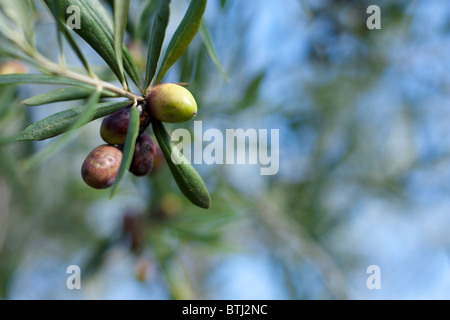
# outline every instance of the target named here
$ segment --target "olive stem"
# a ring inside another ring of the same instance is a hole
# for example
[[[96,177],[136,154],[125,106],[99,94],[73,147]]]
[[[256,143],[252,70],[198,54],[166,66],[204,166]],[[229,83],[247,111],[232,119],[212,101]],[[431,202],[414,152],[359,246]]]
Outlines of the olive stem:
[[[120,96],[128,98],[134,101],[141,101],[145,100],[145,98],[123,89],[103,80],[99,79],[96,75],[88,76],[72,71],[49,60],[43,56],[34,48],[24,41],[22,42],[20,38],[15,40],[16,45],[25,53],[36,62],[36,64],[43,68],[48,72],[54,75],[61,76],[75,80],[97,87],[101,86],[106,90],[117,94]]]

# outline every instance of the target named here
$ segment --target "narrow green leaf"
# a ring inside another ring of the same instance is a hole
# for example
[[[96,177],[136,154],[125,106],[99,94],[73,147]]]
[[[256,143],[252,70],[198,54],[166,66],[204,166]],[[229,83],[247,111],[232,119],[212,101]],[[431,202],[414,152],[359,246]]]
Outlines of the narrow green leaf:
[[[18,51],[18,49],[11,46],[12,47],[6,47],[8,45],[4,42],[0,40],[0,55],[4,58],[10,58],[15,60],[22,61],[29,63],[31,65],[35,65],[39,67],[35,60],[27,56],[22,52]],[[0,22],[0,35],[1,33],[2,32],[6,30],[2,29],[1,23]],[[1,13],[0,16],[1,17]],[[0,19],[1,22],[1,18]]]
[[[91,96],[88,100],[85,107],[75,120],[69,129],[69,133],[62,137],[56,142],[48,146],[30,158],[25,162],[25,168],[28,169],[38,166],[51,156],[64,147],[69,143],[77,136],[78,132],[74,131],[79,128],[93,120],[96,112],[96,107],[100,98],[101,90],[97,89]]]
[[[74,6],[80,9],[81,19],[81,27],[72,29],[86,41],[103,59],[122,83],[125,81],[123,73],[121,73],[116,57],[114,46],[113,23],[111,17],[102,5],[100,1],[70,0],[61,0],[65,9],[70,6]],[[142,90],[139,76],[139,72],[134,61],[124,43],[122,49],[123,59],[123,65],[125,70],[137,86]],[[65,17],[63,17],[64,21],[72,16],[67,11]],[[45,0],[47,3],[53,0]]]
[[[167,26],[169,21],[170,11],[170,0],[159,0],[159,4],[157,10],[154,20],[148,54],[146,72],[145,81],[144,86],[146,91],[154,77],[159,59],[161,54],[161,50],[163,45],[164,40]]]
[[[27,127],[17,138],[18,141],[40,141],[55,137],[72,129],[79,116],[86,110],[86,106],[81,106],[54,114],[42,120],[36,122]],[[130,101],[123,101],[119,102],[107,102],[98,104],[92,120],[104,117],[125,107],[130,104]]]
[[[113,26],[111,17],[109,14],[100,3],[99,1],[89,1],[83,0],[87,7],[94,16],[95,17],[99,17],[95,20],[101,24],[103,29],[104,29],[110,43],[114,51]],[[132,57],[125,44],[123,44],[123,58],[124,68],[135,84],[142,90],[141,85],[139,72],[134,60]],[[71,0],[69,1],[75,1]]]
[[[143,91],[141,83],[139,71],[137,66],[131,54],[127,48],[125,44],[123,46],[124,68],[132,80],[143,93]]]
[[[63,19],[65,17],[63,3],[60,1],[44,1],[48,8],[51,14],[52,14],[56,21],[57,28],[59,31],[58,38],[62,34],[74,52],[85,68],[89,75],[95,75],[88,61],[76,42],[73,36],[69,31]]]
[[[27,0],[15,0],[13,1],[0,1],[2,8],[8,17],[18,26],[23,29],[25,37],[30,44],[33,44],[34,28],[32,13],[33,5]]]
[[[131,16],[129,16],[128,19],[129,23],[127,23],[126,28],[126,32],[130,35],[132,39],[135,39],[136,31],[135,24],[130,20]],[[105,3],[110,7],[113,14],[113,15],[115,14],[114,3],[115,0],[106,0]]]
[[[123,59],[123,49],[122,51],[123,46],[125,33],[128,20],[129,8],[130,4],[130,0],[114,0],[114,49],[120,73],[124,74]],[[122,83],[123,86],[127,88],[129,86],[125,83]]]
[[[143,43],[147,43],[148,40],[150,35],[151,30],[152,20],[151,18],[155,12],[158,2],[157,0],[147,0],[142,10],[138,21],[136,34],[137,38],[141,40]]]
[[[207,4],[207,0],[192,0],[184,17],[177,29],[168,46],[167,50],[155,81],[155,84],[159,84],[162,79],[168,71],[182,55],[186,50],[200,28],[204,12]]]
[[[36,106],[58,102],[61,102],[74,100],[85,99],[92,95],[94,91],[93,89],[84,88],[78,87],[67,87],[69,88],[64,88],[45,93],[25,100],[21,103],[28,106]],[[109,97],[116,97],[118,96],[107,91],[102,91],[100,98]]]
[[[4,75],[0,75],[0,84],[20,84],[25,83],[42,84],[61,85],[82,86],[86,87],[87,85],[85,83],[63,77],[54,76],[37,74],[8,74]]]
[[[70,19],[71,15],[67,12],[67,8],[71,6],[80,10],[81,15],[80,20],[81,25],[80,28],[75,27],[73,30],[87,42],[105,61],[117,77],[121,83],[126,82],[123,75],[118,67],[113,45],[112,27],[112,23],[104,9],[99,1],[90,1],[88,2],[80,0],[63,0],[63,6],[65,9],[66,14],[65,19]],[[90,6],[90,5],[94,6],[95,10]],[[108,23],[108,27],[104,25]]]
[[[260,89],[262,83],[265,78],[266,74],[265,69],[257,74],[253,78],[248,85],[244,90],[245,95],[241,101],[234,106],[239,109],[245,109],[253,105],[257,101],[258,97],[258,93]]]
[[[202,179],[195,169],[187,160],[177,147],[175,146],[165,128],[161,122],[155,119],[152,123],[153,130],[162,151],[174,178],[181,191],[193,204],[206,209],[210,207],[211,203],[211,199],[208,191]]]
[[[61,29],[65,38],[67,42],[70,46],[90,76],[94,75],[94,73],[87,59],[75,40],[73,36],[65,25],[64,24],[61,28]]]
[[[230,80],[227,74],[220,63],[213,45],[211,39],[209,32],[204,21],[202,23],[199,31],[204,45],[209,57],[218,70],[221,72],[228,81]]]
[[[64,27],[60,21],[59,17],[61,16],[60,11],[62,7],[61,6],[61,2],[59,1],[52,1],[47,6],[51,14],[56,18],[56,22],[55,27],[56,25],[57,39],[58,45],[60,52],[60,56],[61,62],[62,60],[65,65],[65,57],[64,52],[64,48],[62,40],[63,29]]]
[[[120,184],[129,168],[130,168],[134,153],[136,140],[139,134],[140,120],[140,113],[136,107],[137,106],[133,106],[130,111],[130,117],[128,129],[126,139],[123,150],[123,156],[122,161],[116,181],[111,191],[110,197],[111,199],[117,194]]]
[[[5,15],[0,10],[0,33],[2,33],[6,38],[10,39],[12,38],[10,38],[13,32],[12,31],[11,25],[9,22],[9,21]]]
[[[227,0],[221,0],[221,8],[223,9],[225,7]]]

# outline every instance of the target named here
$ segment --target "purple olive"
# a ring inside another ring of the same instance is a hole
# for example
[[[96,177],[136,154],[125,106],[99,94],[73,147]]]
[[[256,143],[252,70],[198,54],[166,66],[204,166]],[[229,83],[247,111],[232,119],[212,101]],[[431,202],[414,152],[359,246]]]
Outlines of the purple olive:
[[[152,171],[156,150],[155,145],[147,133],[143,133],[137,138],[134,152],[132,162],[129,171],[136,176],[144,176],[148,174]]]
[[[130,111],[132,106],[128,106],[112,114],[105,117],[102,123],[100,131],[101,136],[106,143],[114,145],[121,145],[125,143],[130,117]],[[146,101],[144,101],[142,105],[138,105],[138,109],[140,112],[140,133],[143,133],[150,123],[151,119],[146,107]]]
[[[103,145],[96,148],[88,155],[83,164],[81,171],[82,177],[86,184],[95,189],[105,189],[110,187],[115,183],[122,160],[122,152],[117,147],[109,145]]]

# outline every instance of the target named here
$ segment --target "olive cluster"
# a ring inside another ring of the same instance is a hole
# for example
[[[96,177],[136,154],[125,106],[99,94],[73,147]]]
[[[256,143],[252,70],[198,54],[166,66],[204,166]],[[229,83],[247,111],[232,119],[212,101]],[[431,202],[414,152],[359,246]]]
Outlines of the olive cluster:
[[[129,171],[136,176],[145,176],[161,165],[154,162],[161,162],[162,153],[155,146],[151,138],[145,131],[153,119],[171,123],[179,123],[191,120],[197,113],[197,105],[195,99],[189,91],[180,85],[169,83],[154,86],[145,99],[136,106],[140,114],[140,126],[139,135],[136,141],[133,157]],[[130,117],[131,105],[104,118],[100,130],[101,137],[107,144],[97,147],[88,155],[83,164],[81,171],[83,179],[90,187],[97,189],[103,189],[111,187],[115,183],[122,161],[122,150],[125,143]]]

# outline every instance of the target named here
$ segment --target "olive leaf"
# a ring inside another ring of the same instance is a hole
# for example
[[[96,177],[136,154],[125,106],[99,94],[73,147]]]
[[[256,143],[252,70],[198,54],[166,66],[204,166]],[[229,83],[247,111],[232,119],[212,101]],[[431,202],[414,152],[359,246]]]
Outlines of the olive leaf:
[[[125,175],[125,174],[130,168],[134,153],[135,148],[136,140],[139,134],[140,122],[140,113],[136,106],[133,106],[130,111],[130,117],[129,124],[127,132],[126,140],[123,149],[123,155],[121,164],[116,181],[111,191],[110,198],[112,199],[117,193],[119,189],[119,186]]]
[[[3,12],[0,11],[0,33],[4,35],[7,39],[11,39],[10,37],[13,32],[12,29],[10,22]]]
[[[130,0],[114,0],[114,49],[119,70],[124,75],[123,64],[123,58],[122,51],[124,38],[128,19]],[[122,83],[124,87],[129,86],[125,83]]]
[[[165,158],[176,182],[183,194],[194,204],[202,208],[208,209],[211,205],[211,199],[208,191],[201,177],[180,151],[173,143],[163,124],[159,120],[154,120],[152,123],[153,130]]]
[[[206,8],[207,0],[192,0],[184,17],[177,29],[169,44],[162,63],[156,78],[155,84],[159,84],[167,72],[184,53],[200,28],[204,12]]]
[[[87,101],[85,106],[78,116],[74,120],[68,129],[70,132],[54,143],[49,145],[36,154],[34,155],[25,162],[25,168],[29,169],[39,165],[52,155],[72,141],[75,136],[75,129],[77,129],[92,121],[96,112],[96,107],[100,97],[101,89],[97,87],[97,89],[90,97]]]
[[[113,36],[113,26],[111,17],[101,4],[99,1],[78,0],[83,2],[95,18],[97,18],[95,21],[100,24],[105,33],[114,51],[113,43],[114,45]],[[132,57],[125,44],[123,44],[123,58],[124,68],[133,81],[140,89],[142,91],[139,72],[134,60]],[[65,0],[69,2],[77,0],[75,0]],[[93,41],[96,42],[95,35]],[[99,43],[97,40],[97,44]]]
[[[147,43],[152,29],[152,20],[151,18],[155,12],[158,2],[157,0],[147,0],[141,11],[140,16],[138,20],[137,27],[136,37],[142,41],[142,42]]]
[[[34,28],[33,20],[32,16],[34,7],[32,3],[28,0],[16,0],[14,1],[0,1],[0,5],[6,14],[16,25],[21,27],[28,42],[28,43],[33,44]]]
[[[73,30],[91,46],[103,59],[122,83],[125,81],[123,73],[121,73],[118,65],[114,48],[113,23],[111,17],[99,1],[75,0],[61,0],[64,9],[73,6],[80,8],[81,18],[81,28],[74,28]],[[124,68],[135,84],[141,89],[138,69],[131,55],[124,44],[122,50]],[[71,15],[64,10],[67,16],[61,17],[65,21]],[[53,0],[43,0],[47,3]]]
[[[263,70],[261,72],[257,73],[249,83],[244,89],[245,94],[242,98],[235,106],[238,109],[244,109],[248,108],[253,105],[257,101],[258,93],[263,82],[266,76],[266,72],[267,71]]]
[[[136,35],[136,30],[135,25],[132,20],[131,22],[130,19],[133,16],[129,16],[128,19],[129,22],[126,25],[126,32],[130,35],[132,39],[135,39]],[[114,15],[115,14],[114,1],[117,1],[115,0],[105,0],[105,4],[108,5]],[[133,11],[132,13],[134,13]]]
[[[86,110],[86,106],[80,106],[54,114],[42,120],[36,122],[27,127],[24,131],[21,132],[17,138],[18,141],[40,141],[54,137],[64,133],[72,129],[79,116]],[[92,120],[104,117],[121,109],[130,104],[129,100],[119,102],[108,102],[97,104]]]
[[[63,24],[58,17],[62,16],[61,15],[60,13],[62,8],[61,3],[62,2],[56,1],[52,1],[46,5],[50,12],[56,19],[56,29],[58,46],[60,51],[60,59],[65,62],[64,48],[62,40],[62,37],[64,25]]]
[[[37,96],[32,97],[22,101],[22,104],[29,106],[36,106],[58,102],[61,102],[75,100],[84,99],[88,98],[92,94],[94,90],[86,88],[78,87],[67,87],[69,88],[64,88],[45,93]],[[102,91],[100,97],[101,98],[108,97],[112,98],[118,96],[113,93],[106,91]]]
[[[85,86],[92,87],[85,83],[63,77],[47,75],[35,74],[6,74],[4,75],[0,75],[0,84],[20,84],[25,83],[42,84],[61,85],[80,86],[87,87]]]
[[[58,41],[62,42],[61,38],[61,34],[64,36],[67,42],[70,46],[87,71],[91,77],[94,73],[87,59],[73,37],[72,33],[70,33],[62,18],[64,17],[64,9],[61,1],[44,1],[50,12],[53,16],[55,18],[58,32]],[[62,43],[60,43],[61,51],[63,47]]]
[[[160,57],[163,44],[165,36],[167,26],[169,21],[170,11],[170,0],[159,0],[157,9],[152,29],[152,33],[151,40],[149,46],[148,56],[147,60],[146,73],[144,84],[145,90],[147,90],[153,79],[155,74],[158,62]]]
[[[229,82],[229,77],[225,71],[220,63],[213,45],[212,42],[210,35],[205,22],[203,21],[200,28],[199,32],[201,36],[202,41],[204,45],[208,55],[210,59],[216,67],[224,76]]]

